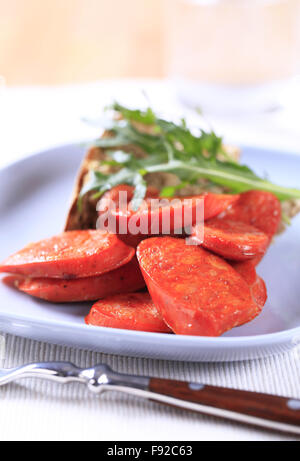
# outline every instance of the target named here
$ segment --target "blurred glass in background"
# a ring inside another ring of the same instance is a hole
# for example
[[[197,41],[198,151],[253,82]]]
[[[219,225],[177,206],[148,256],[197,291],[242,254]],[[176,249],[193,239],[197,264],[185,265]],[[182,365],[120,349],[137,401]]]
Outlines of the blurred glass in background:
[[[8,86],[17,85],[64,84],[122,78],[153,78],[170,77],[181,100],[195,107],[200,107],[206,111],[239,113],[272,109],[276,106],[282,89],[299,73],[300,61],[300,0],[89,0],[0,0],[0,74]]]
[[[5,77],[7,85],[57,84],[93,81],[105,78],[143,77],[162,77],[163,62],[162,37],[162,12],[163,0],[0,0],[0,74]]]
[[[166,0],[165,19],[165,36],[166,40],[165,57],[166,74],[174,80],[180,97],[185,102],[194,106],[198,105],[207,111],[236,112],[247,112],[273,109],[277,105],[280,93],[289,80],[299,73],[300,65],[300,0]]]

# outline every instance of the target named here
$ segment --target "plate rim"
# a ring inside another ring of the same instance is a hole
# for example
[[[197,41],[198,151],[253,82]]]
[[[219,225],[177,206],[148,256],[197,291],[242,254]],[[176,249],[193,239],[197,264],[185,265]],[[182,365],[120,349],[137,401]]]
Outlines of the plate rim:
[[[212,347],[214,346],[217,340],[218,344],[223,343],[228,346],[239,341],[239,344],[244,346],[250,342],[257,342],[258,337],[261,342],[268,341],[268,343],[273,342],[277,339],[281,340],[288,339],[293,340],[293,337],[298,337],[297,333],[299,333],[299,342],[300,340],[300,327],[297,327],[279,332],[248,336],[224,337],[211,337],[188,335],[178,335],[165,333],[147,332],[135,330],[130,330],[107,327],[96,326],[84,324],[82,325],[74,324],[70,327],[74,330],[80,331],[84,328],[96,332],[112,332],[112,334],[125,336],[134,334],[137,339],[140,336],[150,339],[168,338],[168,341],[173,342],[179,342],[189,339],[189,341],[199,344],[207,343],[207,346]],[[62,327],[66,326],[70,326],[69,322],[65,321],[34,319],[30,317],[15,315],[7,315],[0,313],[0,323],[4,318],[4,321],[10,320],[23,321],[23,322],[30,321],[30,325],[51,326],[58,326]]]

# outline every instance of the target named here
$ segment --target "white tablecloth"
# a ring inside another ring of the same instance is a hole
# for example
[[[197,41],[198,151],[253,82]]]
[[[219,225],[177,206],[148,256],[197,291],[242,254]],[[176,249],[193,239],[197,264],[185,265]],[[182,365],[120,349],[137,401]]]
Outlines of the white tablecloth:
[[[28,380],[0,389],[0,440],[207,440],[291,440],[295,438],[177,410],[115,393],[108,393],[100,398],[89,394],[85,388],[79,385],[62,386],[42,381]],[[166,112],[181,109],[175,99],[171,88],[163,82],[143,81],[105,82],[66,88],[16,88],[0,93],[0,166],[30,153],[59,144],[95,137],[98,131],[96,127],[85,125],[80,121],[81,117],[91,118],[101,113],[101,107],[115,99],[133,103],[143,100],[142,90],[145,89],[154,107],[164,106]],[[52,345],[6,335],[6,350],[5,367],[11,367],[34,361],[65,360],[86,368],[100,362],[110,364],[116,371],[201,382],[249,390],[273,393],[300,398],[300,354],[296,350],[288,354],[245,362],[220,364],[173,362],[113,356]],[[226,135],[227,140],[239,143],[273,147],[300,153],[299,104],[291,104],[286,109],[275,113],[246,117],[209,117],[216,131]]]

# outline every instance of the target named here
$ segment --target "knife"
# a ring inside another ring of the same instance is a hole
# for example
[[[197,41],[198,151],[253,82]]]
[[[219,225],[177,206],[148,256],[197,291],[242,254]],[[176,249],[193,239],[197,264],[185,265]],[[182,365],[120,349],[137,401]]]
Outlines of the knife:
[[[300,435],[300,400],[273,395],[213,386],[198,383],[137,376],[126,374],[117,373],[106,365],[100,364],[90,368],[82,369],[69,362],[46,362],[42,363],[34,363],[11,369],[0,369],[0,387],[21,378],[42,378],[64,384],[72,382],[78,382],[86,385],[91,392],[98,394],[111,390],[118,391],[171,406],[256,426],[278,431]]]

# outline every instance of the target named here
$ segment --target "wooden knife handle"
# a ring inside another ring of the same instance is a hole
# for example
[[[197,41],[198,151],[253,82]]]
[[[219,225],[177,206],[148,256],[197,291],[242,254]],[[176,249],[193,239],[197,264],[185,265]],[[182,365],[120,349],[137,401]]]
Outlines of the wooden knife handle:
[[[300,434],[300,400],[265,394],[219,387],[194,383],[189,383],[178,381],[150,378],[149,389],[153,394],[152,400],[163,402],[169,405],[234,420],[258,426],[262,426],[271,429]],[[156,397],[159,395],[167,397],[167,399]]]

